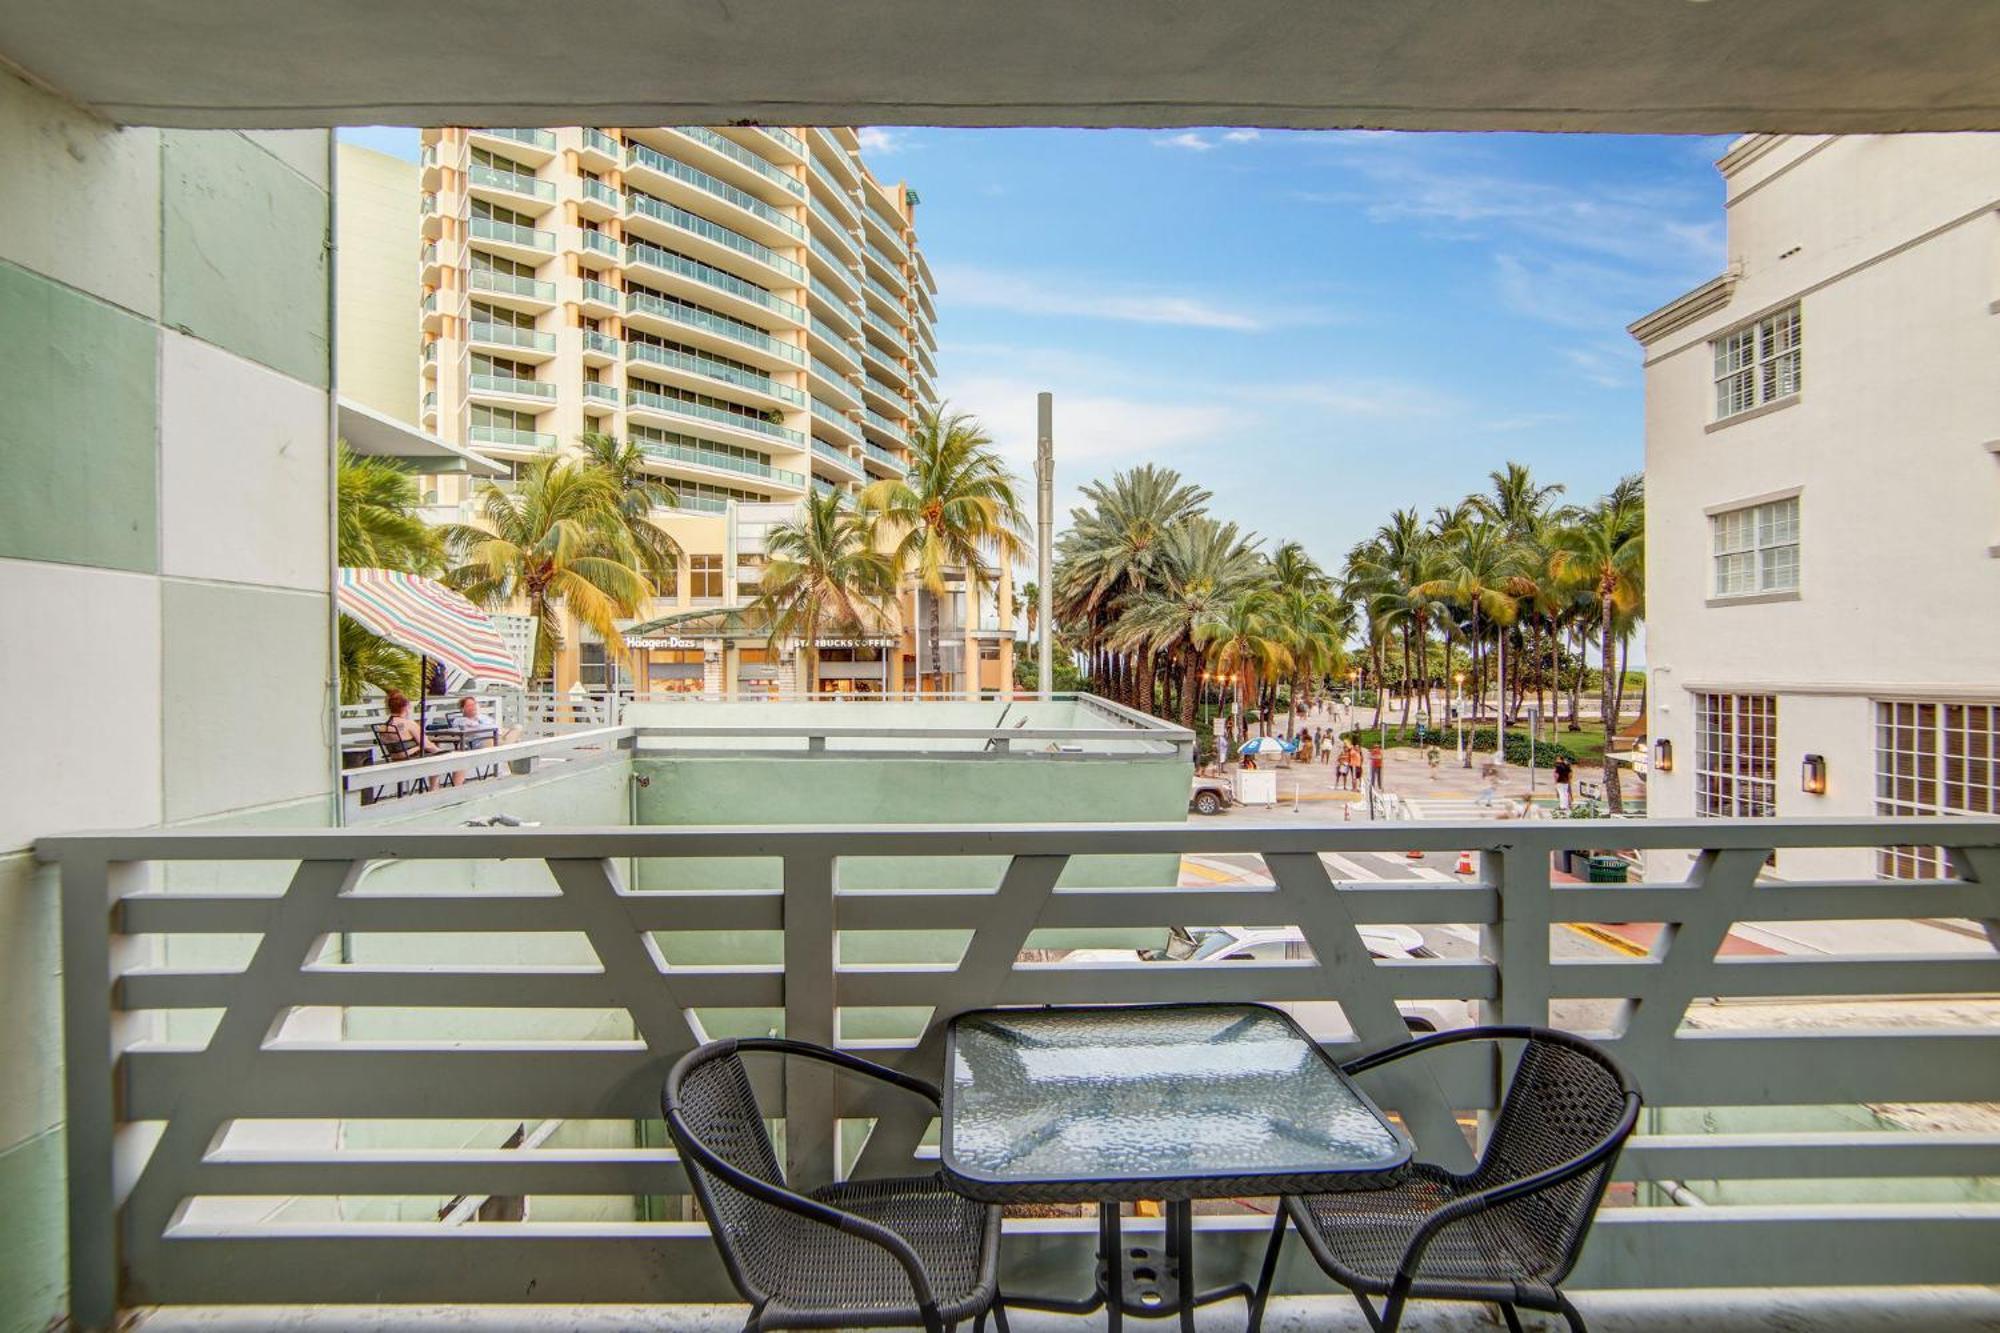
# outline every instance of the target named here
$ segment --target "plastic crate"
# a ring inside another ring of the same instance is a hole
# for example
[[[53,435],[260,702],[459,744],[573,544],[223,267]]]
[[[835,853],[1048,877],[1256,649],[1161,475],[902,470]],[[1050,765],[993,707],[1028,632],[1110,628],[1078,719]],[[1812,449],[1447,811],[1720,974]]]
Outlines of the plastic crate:
[[[1628,883],[1628,865],[1623,858],[1615,856],[1593,856],[1588,858],[1586,882],[1593,883]]]

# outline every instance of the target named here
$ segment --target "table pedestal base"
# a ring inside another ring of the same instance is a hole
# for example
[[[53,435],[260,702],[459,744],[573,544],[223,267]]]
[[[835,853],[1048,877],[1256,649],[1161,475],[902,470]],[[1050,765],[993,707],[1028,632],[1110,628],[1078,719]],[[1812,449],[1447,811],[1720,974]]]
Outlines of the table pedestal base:
[[[1253,1289],[1241,1282],[1205,1291],[1195,1291],[1193,1284],[1193,1236],[1191,1203],[1185,1200],[1167,1202],[1164,1250],[1123,1244],[1118,1203],[1099,1203],[1099,1237],[1095,1293],[1079,1300],[1008,1295],[1008,1306],[1082,1315],[1104,1309],[1107,1329],[1117,1333],[1126,1315],[1142,1318],[1178,1317],[1183,1333],[1194,1333],[1194,1311],[1201,1306],[1235,1298],[1252,1299]]]

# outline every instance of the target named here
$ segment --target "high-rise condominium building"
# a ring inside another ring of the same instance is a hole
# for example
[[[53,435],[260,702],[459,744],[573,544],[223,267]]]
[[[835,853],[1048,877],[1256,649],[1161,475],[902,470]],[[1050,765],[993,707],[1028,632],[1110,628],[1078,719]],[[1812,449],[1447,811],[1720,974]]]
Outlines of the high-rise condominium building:
[[[1718,162],[1726,186],[1727,271],[1630,327],[1646,354],[1647,632],[1653,760],[1648,813],[1660,817],[2000,814],[2000,383],[2000,141],[1989,135],[1758,136],[1738,140]],[[1786,878],[1934,875],[1941,868],[1935,848],[1780,853],[1775,873]]]
[[[596,431],[636,444],[679,502],[662,520],[684,549],[677,588],[645,619],[679,615],[685,621],[639,636],[634,662],[622,668],[583,635],[571,635],[554,683],[753,693],[914,687],[915,655],[886,641],[846,640],[770,661],[762,627],[730,612],[755,599],[764,531],[811,490],[846,493],[904,470],[911,422],[935,402],[934,282],[914,236],[915,192],[879,181],[862,162],[853,130],[816,128],[427,129],[421,164],[420,423],[443,438],[516,465]],[[981,622],[998,649],[997,585],[973,576],[943,619],[952,638],[942,682],[925,673],[925,689],[999,685],[998,653],[982,651]],[[443,476],[435,499],[446,509],[467,499],[472,483]],[[965,679],[963,667],[984,659],[994,680]],[[803,680],[807,658],[817,657],[821,678]]]

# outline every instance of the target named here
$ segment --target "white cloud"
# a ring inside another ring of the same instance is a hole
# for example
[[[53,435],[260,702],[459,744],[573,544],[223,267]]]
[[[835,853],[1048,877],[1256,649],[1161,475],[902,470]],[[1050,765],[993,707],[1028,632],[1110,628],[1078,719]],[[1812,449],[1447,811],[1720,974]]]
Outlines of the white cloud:
[[[905,130],[881,127],[864,127],[857,130],[859,146],[863,153],[876,156],[889,156],[905,150],[910,146]]]
[[[1221,137],[1224,142],[1235,143],[1244,143],[1256,141],[1261,137],[1259,131],[1253,129],[1243,128],[1227,131]]]
[[[1175,134],[1156,138],[1152,141],[1157,147],[1173,148],[1198,152],[1206,152],[1215,148],[1216,144],[1195,131],[1186,131]]]
[[[1638,350],[1635,345],[1628,350],[1611,346],[1577,346],[1564,349],[1563,358],[1588,382],[1600,388],[1622,389],[1638,383]]]
[[[1712,275],[1723,263],[1723,238],[1717,199],[1687,188],[1609,179],[1548,183],[1487,168],[1479,152],[1407,134],[1315,136],[1313,143],[1331,146],[1339,166],[1360,179],[1349,186],[1300,191],[1299,198],[1361,209],[1375,222],[1422,224],[1434,235],[1470,240],[1511,235],[1560,251],[1596,253],[1654,271]]]
[[[1084,318],[1251,333],[1279,325],[1323,322],[1326,316],[1317,312],[1298,310],[1271,315],[1218,304],[1199,295],[1161,290],[1092,288],[1085,283],[975,267],[942,266],[937,273],[939,289],[947,303],[1034,315]]]

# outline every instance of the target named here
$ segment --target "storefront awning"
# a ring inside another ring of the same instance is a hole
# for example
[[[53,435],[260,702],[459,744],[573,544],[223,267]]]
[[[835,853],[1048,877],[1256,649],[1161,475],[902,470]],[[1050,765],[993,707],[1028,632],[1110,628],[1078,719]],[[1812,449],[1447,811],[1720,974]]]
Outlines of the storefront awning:
[[[698,646],[703,640],[746,641],[765,642],[770,638],[768,617],[754,607],[721,607],[680,612],[636,625],[623,632],[627,645],[634,648],[686,648]],[[815,647],[892,647],[901,641],[896,634],[878,631],[856,631],[851,627],[844,630],[829,628],[817,637]]]

